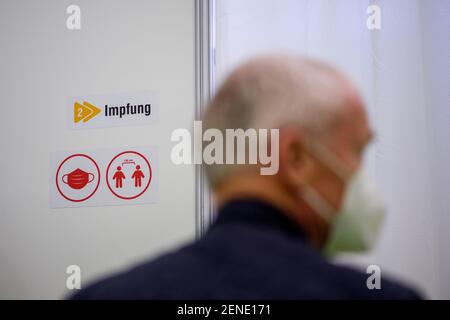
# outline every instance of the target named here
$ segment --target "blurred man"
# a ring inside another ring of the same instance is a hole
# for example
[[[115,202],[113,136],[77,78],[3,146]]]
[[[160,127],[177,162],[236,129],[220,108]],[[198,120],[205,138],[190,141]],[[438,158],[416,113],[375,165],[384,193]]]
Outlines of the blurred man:
[[[414,299],[419,297],[414,291],[388,280],[382,274],[380,286],[368,286],[368,274],[330,263],[327,256],[344,251],[362,251],[370,249],[375,241],[383,219],[383,207],[367,185],[361,172],[364,149],[373,137],[361,99],[353,85],[338,71],[319,62],[298,57],[276,56],[256,59],[244,64],[230,75],[218,91],[203,118],[203,126],[223,132],[227,129],[279,129],[279,142],[270,141],[269,150],[279,153],[279,171],[273,175],[261,175],[261,164],[210,164],[206,168],[210,183],[214,191],[218,210],[217,219],[202,238],[193,243],[126,272],[96,283],[76,295],[76,299],[120,298],[157,299],[175,298],[188,299],[232,298],[237,299]]]

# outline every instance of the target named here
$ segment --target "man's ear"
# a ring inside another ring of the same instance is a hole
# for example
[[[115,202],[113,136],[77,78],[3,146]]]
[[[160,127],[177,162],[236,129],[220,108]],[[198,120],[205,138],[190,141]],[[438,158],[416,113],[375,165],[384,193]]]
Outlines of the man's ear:
[[[279,177],[283,183],[294,190],[300,190],[308,181],[310,174],[312,163],[311,158],[305,150],[305,138],[299,130],[295,128],[285,128],[280,129],[279,150]]]

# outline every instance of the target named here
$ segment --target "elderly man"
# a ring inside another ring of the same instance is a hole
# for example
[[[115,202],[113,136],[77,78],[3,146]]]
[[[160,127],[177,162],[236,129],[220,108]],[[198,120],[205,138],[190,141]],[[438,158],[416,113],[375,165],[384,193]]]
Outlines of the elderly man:
[[[383,274],[379,284],[371,285],[367,274],[345,267],[334,265],[327,259],[330,255],[343,251],[361,251],[370,249],[375,240],[383,218],[383,208],[367,186],[361,172],[363,152],[373,135],[368,123],[362,101],[353,85],[341,74],[329,66],[313,60],[289,56],[275,56],[256,59],[241,66],[226,79],[209,106],[203,120],[204,128],[216,128],[222,132],[227,129],[279,129],[279,141],[270,141],[271,152],[279,152],[279,171],[273,175],[261,175],[261,164],[211,164],[206,167],[209,180],[215,194],[218,211],[217,219],[201,239],[182,248],[89,287],[76,295],[77,299],[117,298],[246,299],[412,299],[420,298],[414,291],[388,280]]]

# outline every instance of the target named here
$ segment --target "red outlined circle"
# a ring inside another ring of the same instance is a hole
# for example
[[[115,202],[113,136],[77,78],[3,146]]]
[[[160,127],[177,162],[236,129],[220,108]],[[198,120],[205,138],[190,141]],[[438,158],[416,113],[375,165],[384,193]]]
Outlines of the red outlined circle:
[[[145,193],[149,186],[152,179],[152,169],[150,164],[147,158],[141,154],[135,151],[124,151],[115,156],[110,162],[107,167],[106,174],[106,179],[107,185],[110,191],[116,196],[124,200],[130,200],[138,198],[140,196]],[[118,194],[111,188],[108,177],[109,170],[111,165],[117,158],[126,153],[130,153],[135,154],[139,156],[144,159],[147,164],[149,168],[150,175],[147,184],[143,190],[138,194],[134,196],[130,197],[125,197]]]
[[[93,159],[89,156],[85,154],[74,154],[64,159],[59,166],[56,173],[56,185],[57,189],[61,195],[62,196],[67,200],[74,202],[81,202],[85,201],[94,195],[97,190],[99,186],[101,174],[100,176],[100,170],[97,164],[94,159]],[[59,186],[58,179],[59,173],[61,168],[64,163],[74,157],[84,157],[88,159],[93,162],[96,168],[98,175],[98,179],[97,184],[93,192],[86,197],[81,199],[72,199],[65,195],[61,190]]]

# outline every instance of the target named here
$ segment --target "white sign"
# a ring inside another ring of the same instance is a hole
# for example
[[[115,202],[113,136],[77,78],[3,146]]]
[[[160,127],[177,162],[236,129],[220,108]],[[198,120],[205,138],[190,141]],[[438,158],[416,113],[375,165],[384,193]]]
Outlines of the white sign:
[[[50,157],[50,207],[54,208],[63,207],[75,207],[154,203],[157,199],[157,186],[158,182],[157,155],[154,147],[138,147],[136,148],[127,148],[53,152]]]
[[[87,129],[109,127],[120,126],[143,125],[151,124],[156,121],[158,112],[156,95],[152,92],[135,92],[137,93],[81,96],[70,97],[67,102],[67,122],[70,128],[75,129]]]

